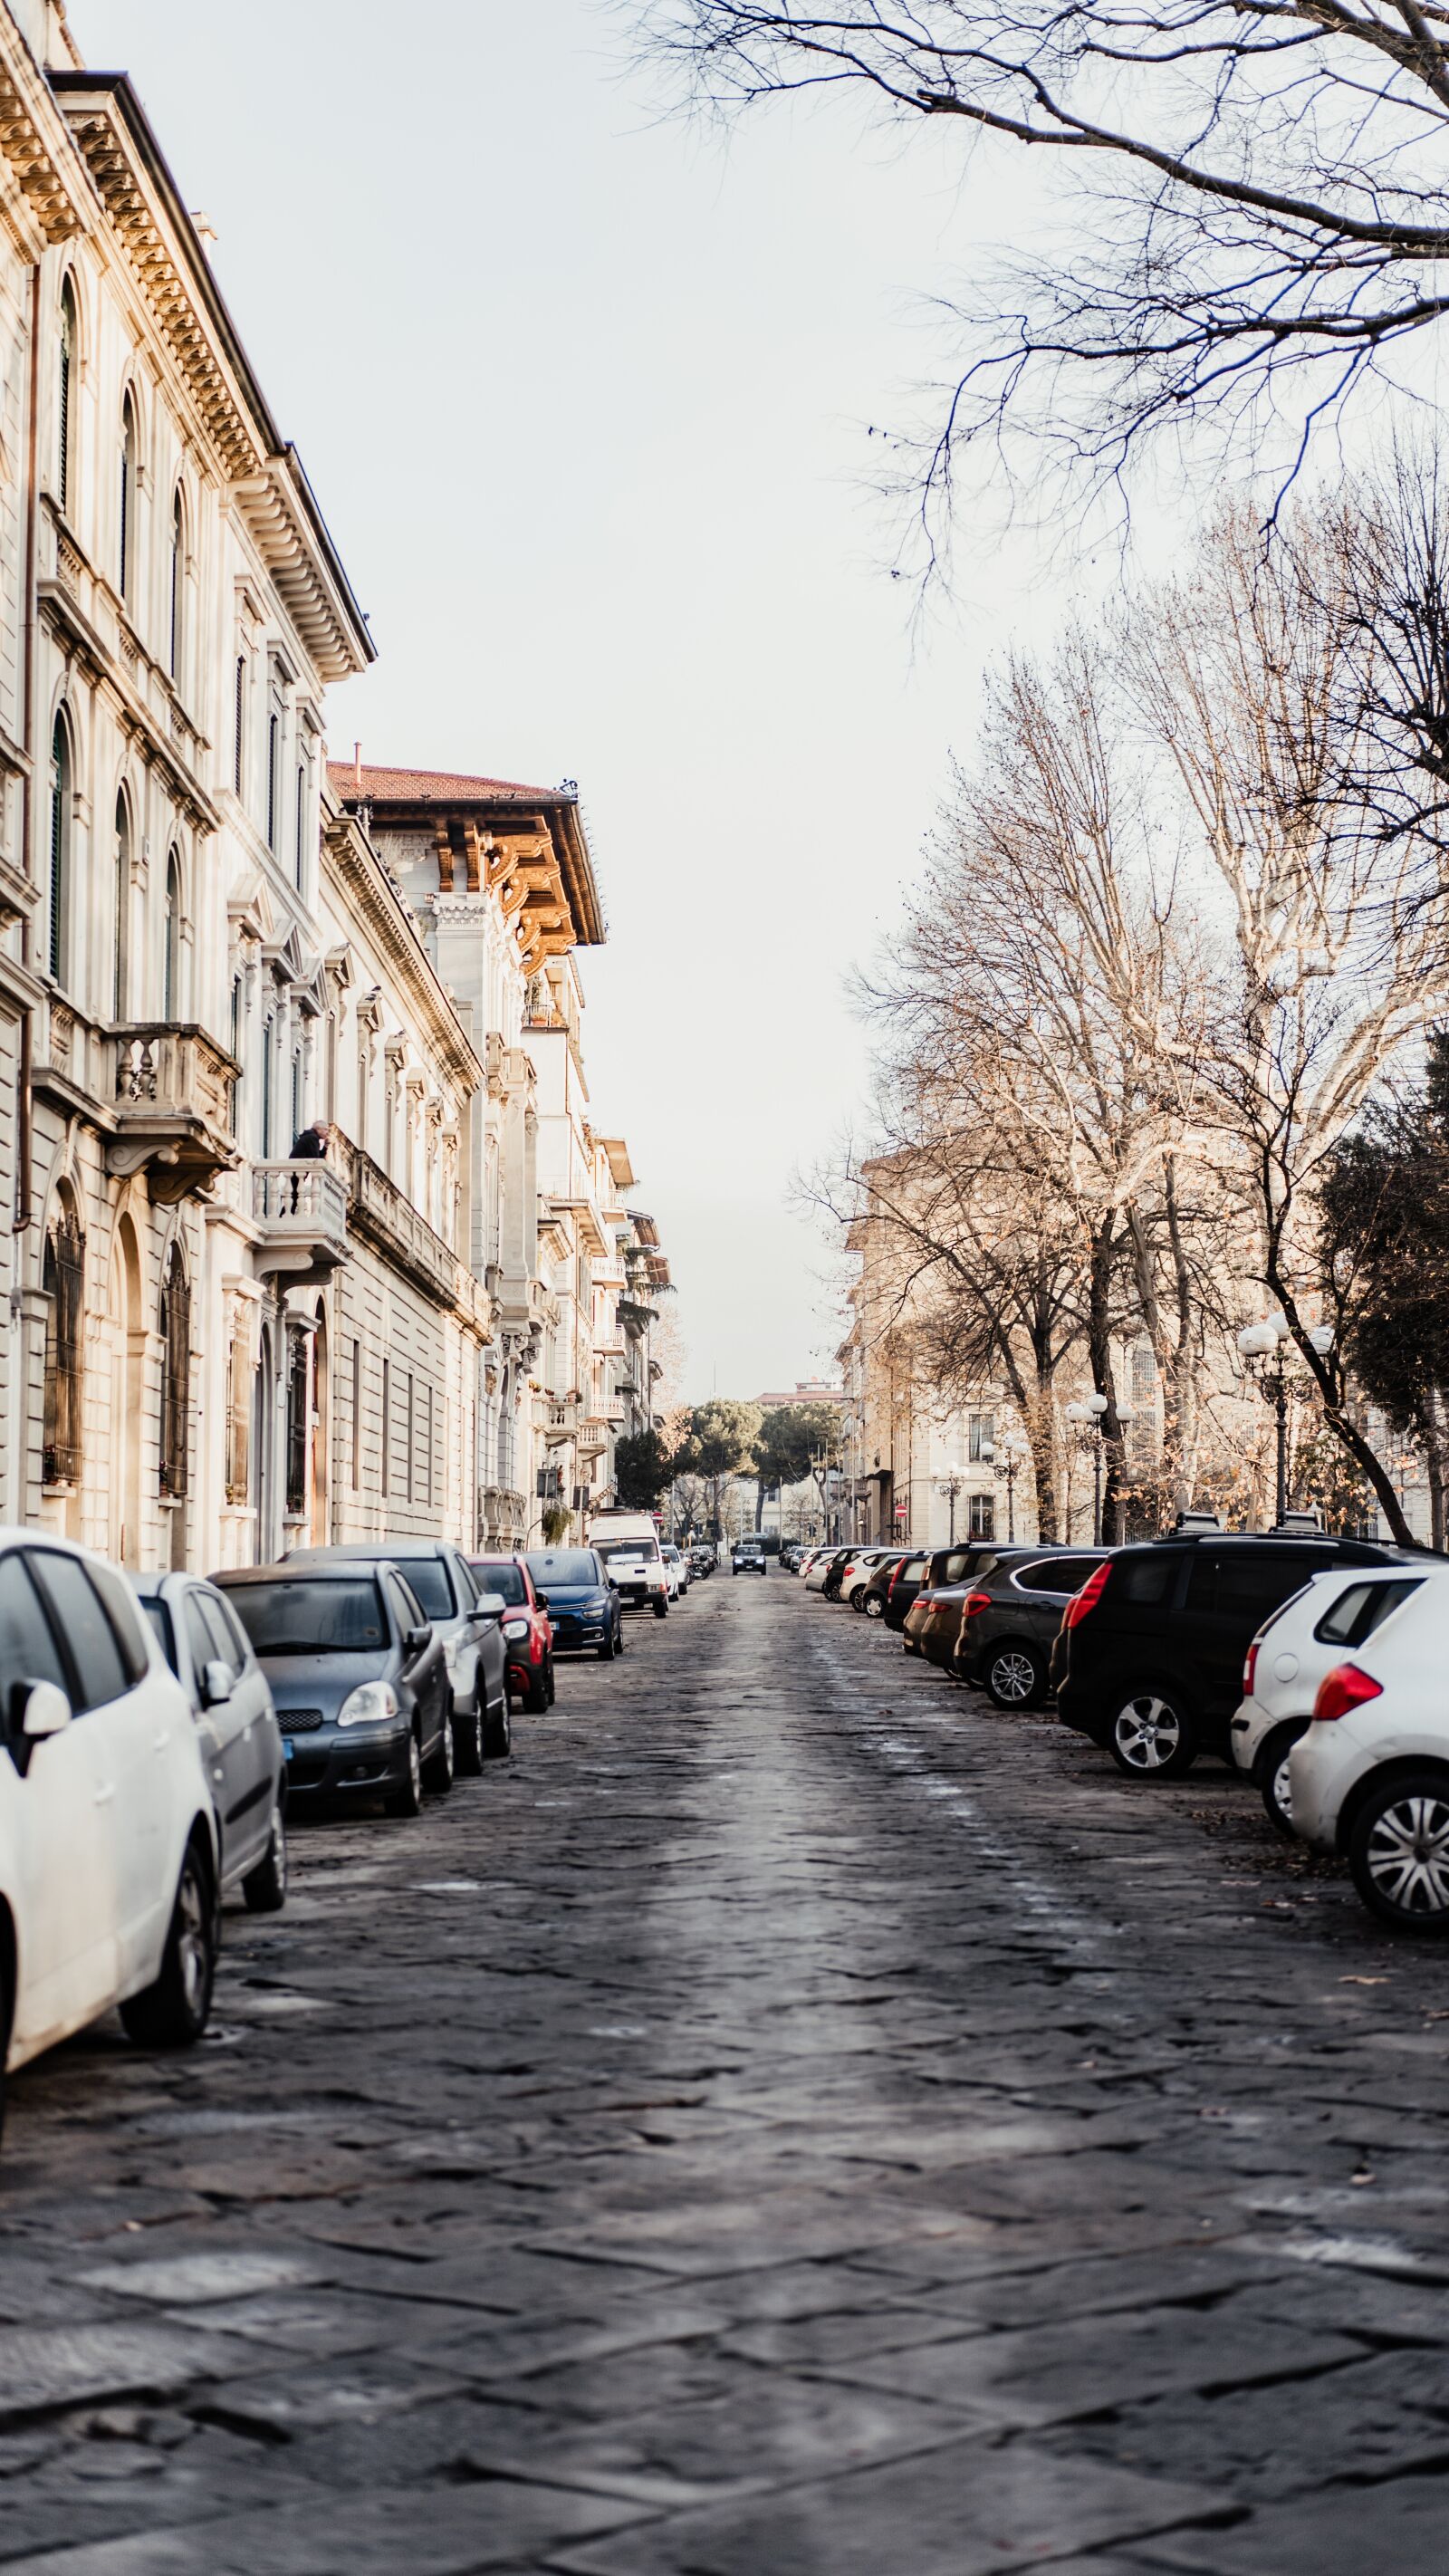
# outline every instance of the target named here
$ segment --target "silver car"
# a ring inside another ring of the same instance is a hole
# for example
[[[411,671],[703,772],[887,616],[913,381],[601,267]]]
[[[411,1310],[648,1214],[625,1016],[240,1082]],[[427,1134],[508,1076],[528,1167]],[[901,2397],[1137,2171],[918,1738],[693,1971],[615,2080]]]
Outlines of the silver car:
[[[511,1751],[511,1727],[505,1678],[507,1649],[500,1629],[505,1603],[496,1595],[481,1594],[463,1552],[449,1542],[398,1538],[293,1549],[285,1560],[287,1565],[389,1562],[402,1572],[445,1651],[451,1694],[455,1768],[461,1775],[478,1776],[486,1759],[506,1757]]]
[[[220,1831],[222,1892],[240,1889],[249,1910],[278,1911],[285,1902],[287,1875],[285,1757],[270,1688],[229,1605],[209,1581],[183,1573],[134,1575],[138,1596],[167,1662],[189,1697]]]

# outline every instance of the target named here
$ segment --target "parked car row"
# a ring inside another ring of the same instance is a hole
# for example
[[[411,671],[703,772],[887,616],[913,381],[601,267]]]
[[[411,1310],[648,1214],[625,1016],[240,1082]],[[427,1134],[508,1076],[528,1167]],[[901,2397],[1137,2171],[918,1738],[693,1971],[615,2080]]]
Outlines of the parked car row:
[[[1384,1542],[1332,1537],[1301,1521],[1263,1533],[1229,1534],[1208,1514],[1190,1516],[1168,1536],[1115,1548],[977,1543],[933,1553],[881,1548],[820,1550],[800,1561],[807,1586],[902,1630],[904,1646],[1009,1711],[1055,1702],[1057,1718],[1105,1750],[1124,1774],[1144,1780],[1181,1778],[1204,1754],[1236,1766],[1256,1784],[1276,1829],[1346,1859],[1360,1898],[1382,1919],[1402,1929],[1449,1937],[1449,1711],[1439,1677],[1449,1618],[1449,1558]]]
[[[651,1519],[603,1515],[587,1545],[474,1556],[445,1541],[391,1540],[297,1549],[279,1563],[202,1578],[185,1572],[131,1576],[71,1543],[30,1530],[0,1530],[0,2127],[6,2075],[115,2006],[134,2040],[160,2049],[193,2045],[209,2018],[223,1900],[234,1893],[254,1912],[279,1911],[288,1895],[287,1819],[308,1809],[416,1817],[424,1800],[512,1752],[512,1705],[539,1714],[553,1704],[560,1656],[621,1654],[626,1606],[663,1615],[709,1565],[661,1544]]]

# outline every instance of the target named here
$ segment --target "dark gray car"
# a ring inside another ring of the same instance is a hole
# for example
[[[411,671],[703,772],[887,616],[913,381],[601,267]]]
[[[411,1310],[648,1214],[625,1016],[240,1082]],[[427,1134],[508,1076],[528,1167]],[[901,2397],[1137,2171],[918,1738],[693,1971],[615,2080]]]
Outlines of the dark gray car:
[[[140,1573],[132,1579],[167,1662],[190,1698],[220,1829],[222,1891],[239,1888],[252,1911],[276,1911],[284,1905],[287,1881],[285,1818],[287,1764],[270,1688],[241,1626],[218,1590],[204,1579],[182,1573]]]
[[[446,1541],[398,1539],[298,1548],[287,1555],[286,1564],[392,1564],[401,1569],[444,1649],[452,1703],[452,1728],[457,1772],[473,1777],[482,1771],[484,1759],[505,1757],[511,1752],[511,1730],[505,1676],[507,1651],[500,1625],[505,1605],[499,1597],[482,1595],[463,1551]]]
[[[954,1656],[954,1668],[961,1680],[984,1688],[999,1708],[1017,1709],[1037,1706],[1046,1694],[1052,1646],[1067,1604],[1111,1551],[1100,1548],[1039,1547],[1003,1551],[971,1579]]]
[[[455,1774],[444,1649],[402,1573],[392,1564],[283,1565],[220,1574],[213,1579],[244,1627],[272,1693],[288,1759],[288,1803],[295,1806],[382,1799],[391,1815],[417,1816],[424,1788],[445,1793]]]

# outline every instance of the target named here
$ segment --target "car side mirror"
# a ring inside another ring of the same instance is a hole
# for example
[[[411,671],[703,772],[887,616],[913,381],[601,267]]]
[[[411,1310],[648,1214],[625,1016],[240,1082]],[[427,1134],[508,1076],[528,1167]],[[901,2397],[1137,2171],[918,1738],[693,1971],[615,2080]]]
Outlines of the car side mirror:
[[[55,1684],[42,1680],[21,1679],[12,1688],[12,1724],[16,1732],[28,1742],[34,1743],[61,1732],[72,1720],[72,1709],[67,1695]]]
[[[200,1678],[200,1694],[203,1707],[209,1708],[223,1704],[232,1696],[234,1681],[230,1667],[220,1659],[213,1659],[204,1664]]]
[[[547,1612],[549,1607],[548,1597],[541,1593],[535,1593],[536,1605],[540,1611]]]
[[[433,1631],[431,1624],[422,1624],[410,1628],[406,1633],[404,1642],[407,1653],[413,1656],[420,1655],[432,1643]]]
[[[494,1621],[502,1617],[507,1606],[503,1596],[494,1592],[481,1594],[475,1606],[476,1615],[486,1620]]]

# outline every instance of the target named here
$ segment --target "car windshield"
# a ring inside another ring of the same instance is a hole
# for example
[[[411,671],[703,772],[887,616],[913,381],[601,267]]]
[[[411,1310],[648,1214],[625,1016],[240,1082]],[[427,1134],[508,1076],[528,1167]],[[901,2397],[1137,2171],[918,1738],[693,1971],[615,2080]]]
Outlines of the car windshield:
[[[525,1560],[536,1584],[540,1589],[598,1587],[599,1573],[592,1552],[585,1550],[560,1550],[543,1552],[530,1552]]]
[[[317,1579],[299,1575],[227,1588],[227,1596],[257,1654],[264,1657],[308,1653],[375,1653],[387,1646],[388,1634],[377,1585],[370,1577],[353,1580]]]
[[[428,1619],[448,1620],[457,1615],[446,1567],[439,1558],[401,1556],[394,1559]]]
[[[499,1596],[509,1605],[527,1604],[527,1592],[522,1569],[514,1562],[474,1562],[474,1571],[479,1581],[481,1590]]]
[[[143,1598],[141,1607],[155,1634],[168,1664],[174,1673],[178,1671],[177,1655],[172,1621],[166,1604],[160,1598]]]

